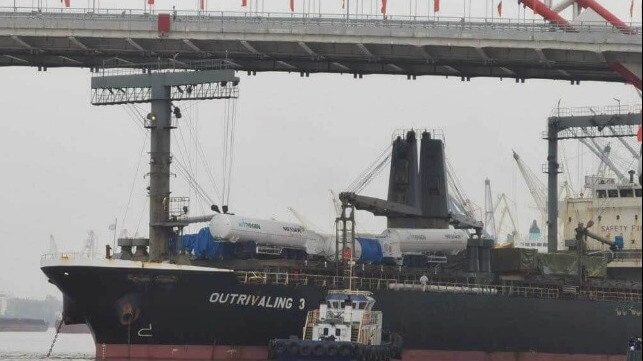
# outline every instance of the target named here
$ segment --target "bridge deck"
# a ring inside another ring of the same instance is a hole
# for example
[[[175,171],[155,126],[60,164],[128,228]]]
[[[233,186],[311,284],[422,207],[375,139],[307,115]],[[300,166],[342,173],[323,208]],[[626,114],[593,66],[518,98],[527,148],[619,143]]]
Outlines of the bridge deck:
[[[492,77],[611,81],[624,81],[609,67],[611,62],[641,64],[641,27],[635,27],[633,34],[624,34],[605,24],[574,25],[578,32],[571,32],[543,22],[529,21],[509,21],[499,22],[422,19],[407,20],[366,18],[349,20],[339,17],[306,17],[281,15],[245,16],[233,13],[180,14],[171,18],[171,32],[162,34],[157,31],[157,16],[124,11],[108,13],[85,13],[69,12],[47,13],[0,12],[0,66],[93,67],[102,66],[104,62],[129,64],[146,63],[162,58],[174,58],[176,63],[213,58],[226,58],[241,71],[277,71],[311,73],[434,75],[462,77]]]

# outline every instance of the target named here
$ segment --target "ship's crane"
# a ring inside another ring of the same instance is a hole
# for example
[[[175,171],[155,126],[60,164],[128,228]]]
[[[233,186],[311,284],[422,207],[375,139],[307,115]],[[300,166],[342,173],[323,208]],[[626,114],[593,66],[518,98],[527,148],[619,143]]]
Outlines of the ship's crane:
[[[543,219],[547,219],[547,194],[545,186],[536,176],[534,172],[530,169],[527,166],[516,152],[514,150],[513,155],[514,159],[515,159],[520,172],[523,177],[530,192]]]
[[[593,239],[601,243],[608,245],[610,249],[610,251],[615,252],[623,248],[623,244],[615,242],[594,233],[589,230],[594,224],[594,222],[590,220],[586,225],[580,222],[575,230],[576,232],[576,238],[569,244],[576,248],[578,260],[578,270],[579,286],[582,287],[585,281],[584,262],[584,258],[586,251],[588,237]]]

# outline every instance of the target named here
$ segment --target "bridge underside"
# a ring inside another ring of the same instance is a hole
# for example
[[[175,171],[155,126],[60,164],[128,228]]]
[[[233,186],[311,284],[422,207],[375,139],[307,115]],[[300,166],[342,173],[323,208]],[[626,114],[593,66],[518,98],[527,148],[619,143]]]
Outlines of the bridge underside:
[[[569,33],[546,24],[526,26],[432,22],[420,23],[402,22],[398,24],[387,22],[366,24],[310,22],[311,20],[284,18],[275,19],[195,18],[179,18],[172,22],[170,32],[158,33],[156,17],[140,15],[114,16],[71,14],[67,16],[42,14],[35,17],[13,16],[7,28],[0,25],[0,66],[73,67],[100,67],[106,63],[127,65],[153,62],[159,59],[174,59],[177,67],[195,60],[226,59],[239,70],[259,72],[272,71],[301,73],[394,74],[410,76],[434,75],[464,78],[487,77],[518,79],[556,79],[576,81],[624,82],[623,78],[611,67],[612,62],[641,64],[641,33],[627,35],[608,29],[592,29],[586,33]]]

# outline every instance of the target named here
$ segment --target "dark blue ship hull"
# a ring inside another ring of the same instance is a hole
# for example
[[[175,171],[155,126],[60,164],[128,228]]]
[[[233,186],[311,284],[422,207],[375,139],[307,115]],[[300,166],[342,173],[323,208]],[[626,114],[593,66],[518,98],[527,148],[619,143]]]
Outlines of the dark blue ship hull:
[[[262,284],[262,278],[241,280],[235,272],[168,269],[60,265],[42,267],[43,272],[65,295],[67,323],[88,323],[96,342],[98,358],[144,358],[223,359],[234,358],[248,360],[266,358],[269,340],[301,335],[307,311],[317,307],[327,291],[324,285],[300,284],[292,280],[287,284]],[[519,355],[580,355],[578,360],[592,360],[584,356],[616,357],[625,355],[628,338],[641,335],[641,301],[602,301],[474,294],[460,294],[409,290],[373,289],[377,308],[384,313],[384,328],[403,336],[405,355],[441,355],[450,352],[465,355],[504,353]],[[431,360],[423,356],[407,356],[407,360]],[[448,360],[466,360],[461,357]]]

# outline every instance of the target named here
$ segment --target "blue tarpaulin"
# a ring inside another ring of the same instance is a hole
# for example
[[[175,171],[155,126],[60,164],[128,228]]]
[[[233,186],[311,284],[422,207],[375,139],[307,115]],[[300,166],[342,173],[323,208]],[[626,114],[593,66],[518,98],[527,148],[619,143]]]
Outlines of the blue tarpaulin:
[[[184,249],[186,252],[193,253],[196,258],[203,259],[216,259],[221,258],[224,246],[223,243],[213,238],[208,228],[204,227],[196,234],[186,234],[181,237],[181,241]]]
[[[355,239],[360,243],[361,249],[361,255],[359,261],[363,262],[372,263],[377,263],[382,261],[383,255],[381,244],[379,240],[373,239],[359,238]]]

